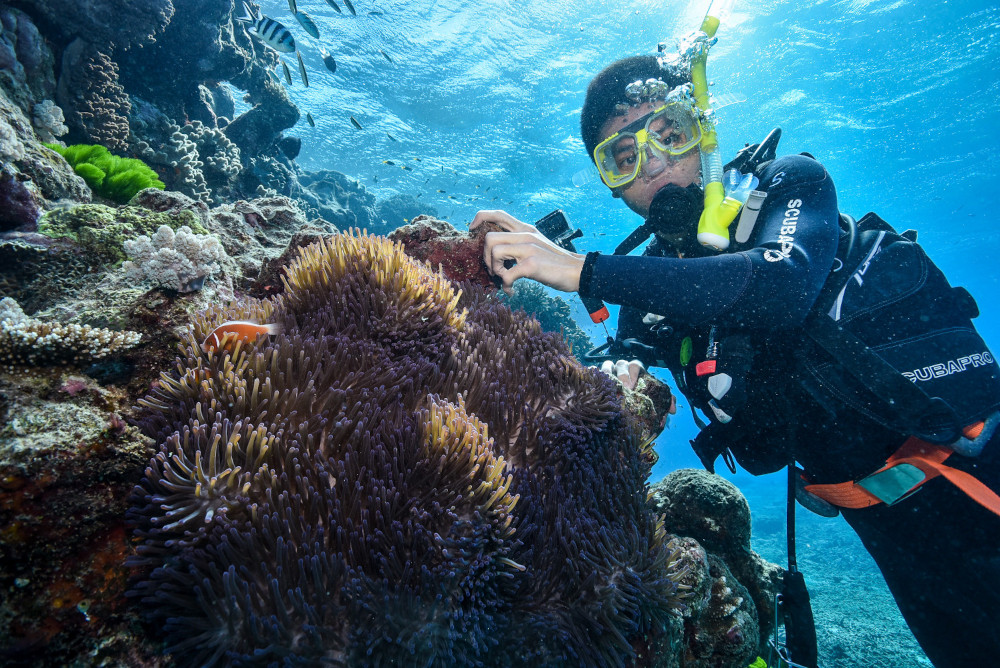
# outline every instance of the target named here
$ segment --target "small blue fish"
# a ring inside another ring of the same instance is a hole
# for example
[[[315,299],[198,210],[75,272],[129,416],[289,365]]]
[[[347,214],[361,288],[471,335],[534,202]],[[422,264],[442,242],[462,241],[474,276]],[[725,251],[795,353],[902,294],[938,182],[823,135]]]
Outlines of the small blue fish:
[[[244,2],[243,5],[244,15],[235,19],[238,21],[252,24],[258,36],[270,47],[276,51],[284,53],[290,53],[295,51],[295,44],[293,36],[282,24],[267,17],[257,14]]]
[[[337,3],[333,0],[326,0],[329,5],[339,14],[343,13],[341,9]]]
[[[306,119],[310,127],[315,127],[315,123],[313,118],[311,115],[311,113],[307,112],[306,117]]]
[[[350,116],[350,119],[352,123],[356,129],[361,130],[363,130],[363,128],[359,122],[352,116]]]
[[[319,38],[319,30],[317,26],[310,16],[304,12],[294,12],[295,17],[308,34],[315,38]]]
[[[389,62],[393,64],[395,64],[393,60],[385,51],[380,49],[379,51],[384,58]]]
[[[324,64],[331,73],[336,73],[337,65],[335,60],[332,55],[328,53],[324,48],[320,48],[320,53]]]
[[[356,12],[351,0],[343,0],[348,9],[354,17],[355,15],[356,17]]]
[[[309,87],[309,83],[307,74],[306,70],[301,54],[297,52],[297,56],[299,68],[300,75],[303,83],[305,87]]]
[[[292,86],[292,80],[289,68],[283,60],[281,62],[284,76],[288,86]]]

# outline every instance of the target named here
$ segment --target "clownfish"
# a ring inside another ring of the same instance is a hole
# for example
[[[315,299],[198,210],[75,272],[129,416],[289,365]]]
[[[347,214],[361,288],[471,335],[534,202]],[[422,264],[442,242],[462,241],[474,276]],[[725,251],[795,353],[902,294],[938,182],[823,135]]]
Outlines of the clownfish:
[[[237,341],[251,341],[260,336],[266,335],[271,336],[279,334],[281,330],[281,326],[277,324],[267,324],[263,325],[248,321],[227,321],[214,329],[206,338],[200,347],[207,353],[221,347],[232,349]]]

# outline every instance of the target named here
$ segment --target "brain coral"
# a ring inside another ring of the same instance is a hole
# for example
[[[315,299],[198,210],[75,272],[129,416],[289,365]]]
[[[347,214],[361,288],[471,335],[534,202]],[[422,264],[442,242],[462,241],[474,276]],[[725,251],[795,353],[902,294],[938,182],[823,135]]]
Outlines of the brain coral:
[[[304,665],[621,666],[663,643],[672,614],[683,606],[682,567],[647,501],[650,452],[639,443],[610,378],[576,364],[559,337],[479,291],[464,293],[386,239],[354,233],[333,236],[303,249],[287,269],[283,296],[211,308],[196,319],[177,365],[144,400],[144,429],[162,445],[132,495],[130,515],[137,539],[134,593],[153,632],[164,637],[166,649],[183,665]],[[280,323],[282,334],[205,353],[198,342],[227,319]]]

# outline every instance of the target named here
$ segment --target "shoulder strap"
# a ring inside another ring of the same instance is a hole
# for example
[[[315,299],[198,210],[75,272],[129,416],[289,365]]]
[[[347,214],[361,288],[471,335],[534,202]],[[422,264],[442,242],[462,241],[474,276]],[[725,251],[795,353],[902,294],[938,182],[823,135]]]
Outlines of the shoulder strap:
[[[901,426],[908,432],[933,443],[944,444],[953,442],[961,436],[961,426],[953,408],[941,398],[930,396],[880,357],[858,337],[843,328],[832,314],[845,286],[857,269],[883,240],[887,233],[895,234],[891,227],[874,213],[867,213],[859,223],[845,215],[841,215],[842,233],[834,268],[804,324],[806,334],[835,360],[842,368],[883,401],[890,405],[901,420]]]

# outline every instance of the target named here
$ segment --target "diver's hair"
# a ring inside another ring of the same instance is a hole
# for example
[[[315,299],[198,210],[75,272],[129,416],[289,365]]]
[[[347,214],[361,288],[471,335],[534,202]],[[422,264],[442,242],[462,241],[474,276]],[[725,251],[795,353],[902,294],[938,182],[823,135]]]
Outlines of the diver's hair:
[[[635,81],[653,78],[660,78],[671,88],[684,84],[688,80],[673,70],[662,67],[657,55],[642,55],[629,57],[613,62],[596,75],[589,85],[581,114],[581,134],[588,154],[593,161],[593,152],[596,146],[601,140],[601,129],[608,119],[620,112],[615,108],[620,104],[630,104],[625,94],[626,85]]]

